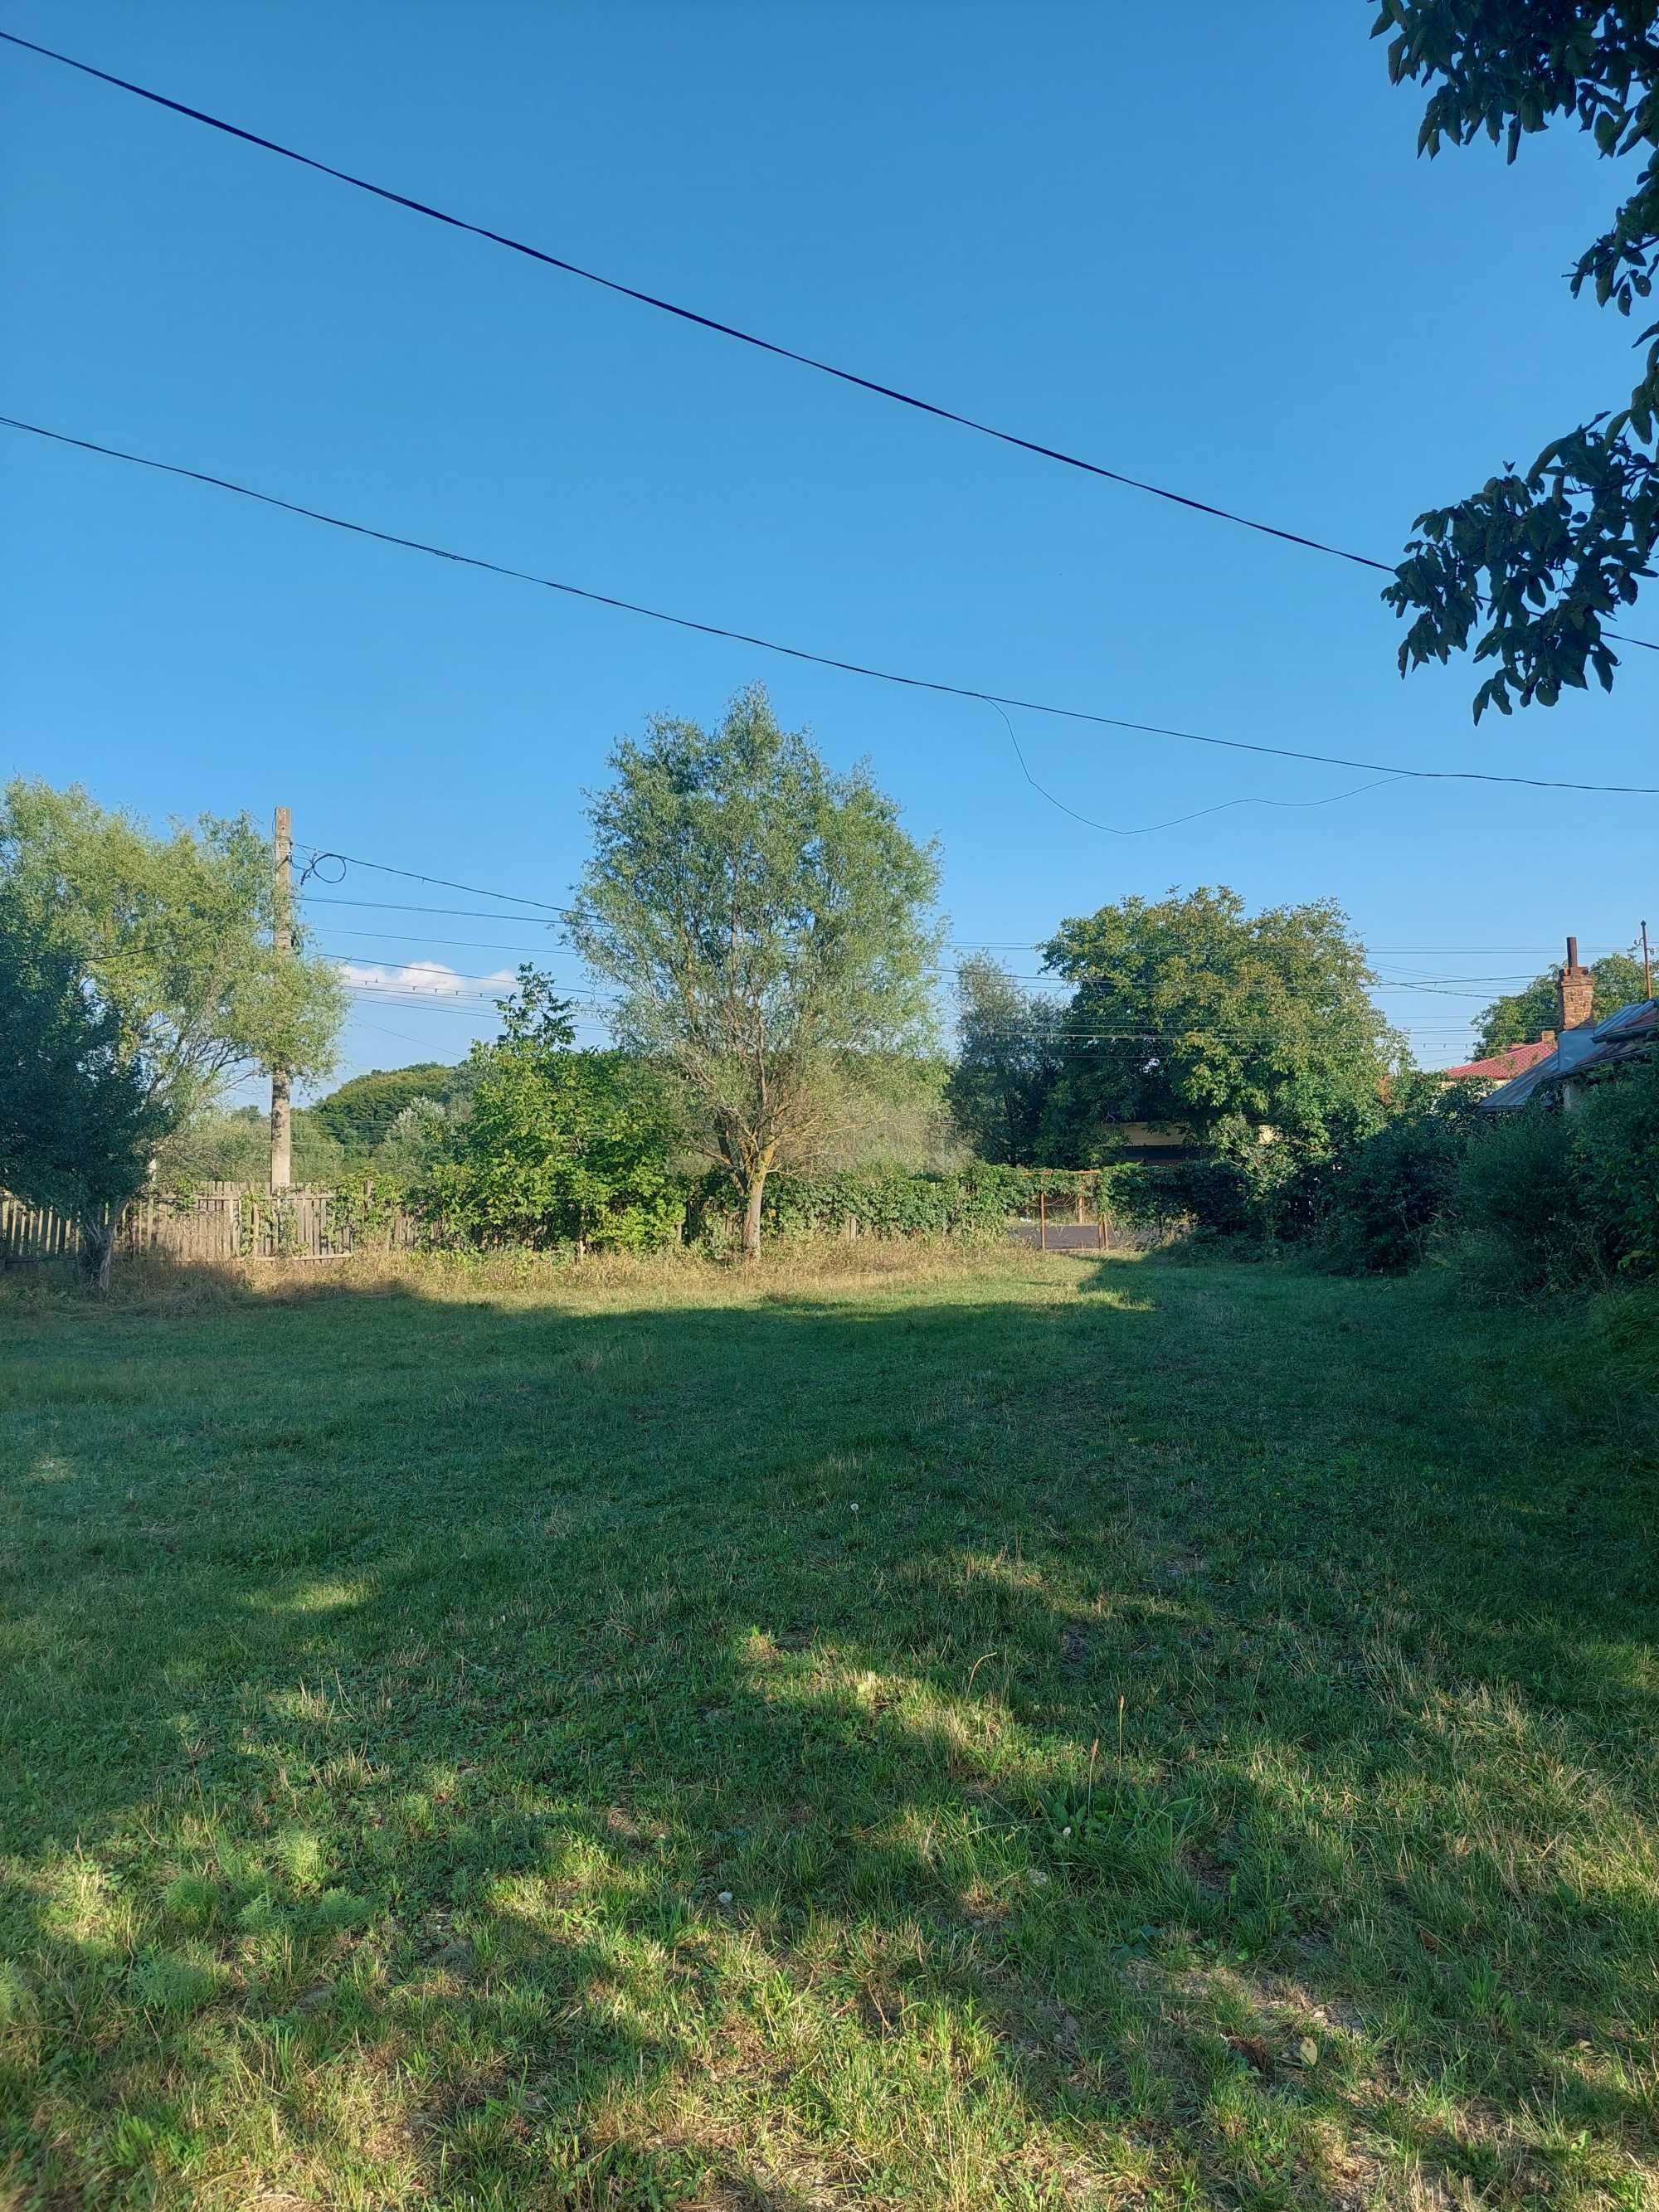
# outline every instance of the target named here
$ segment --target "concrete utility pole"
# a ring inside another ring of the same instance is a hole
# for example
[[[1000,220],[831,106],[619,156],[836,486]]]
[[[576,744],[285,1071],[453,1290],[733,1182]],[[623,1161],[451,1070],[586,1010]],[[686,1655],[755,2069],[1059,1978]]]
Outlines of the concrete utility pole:
[[[278,962],[291,958],[294,950],[291,813],[288,806],[276,807],[274,820],[274,943]],[[288,1189],[291,1182],[291,1077],[289,1069],[275,1067],[271,1070],[270,1188],[274,1191]]]
[[[1644,920],[1641,924],[1641,938],[1643,954],[1644,997],[1650,1000],[1653,997],[1653,974],[1647,921]]]

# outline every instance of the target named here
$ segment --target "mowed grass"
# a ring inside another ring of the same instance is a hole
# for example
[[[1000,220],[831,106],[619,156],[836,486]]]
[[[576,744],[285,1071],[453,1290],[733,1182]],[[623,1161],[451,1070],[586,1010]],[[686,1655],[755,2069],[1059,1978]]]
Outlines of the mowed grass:
[[[1519,1314],[1468,1310],[1433,1279],[1353,1285],[1271,1268],[1012,1252],[975,1261],[775,1262],[753,1280],[700,1267],[467,1274],[432,1266],[107,1309],[25,1297],[0,1310],[4,1601],[0,1684],[0,2202],[21,2207],[526,2207],[1645,2206],[1659,2202],[1659,1790],[1654,1306],[1627,1300]]]

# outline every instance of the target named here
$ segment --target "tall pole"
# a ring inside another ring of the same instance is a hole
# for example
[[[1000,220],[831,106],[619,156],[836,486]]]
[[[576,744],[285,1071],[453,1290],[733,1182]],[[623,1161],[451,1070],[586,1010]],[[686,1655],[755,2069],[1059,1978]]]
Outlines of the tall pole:
[[[294,948],[291,811],[286,805],[276,807],[274,820],[274,945],[278,963],[291,958]],[[286,1067],[273,1067],[271,1073],[270,1187],[273,1191],[288,1189],[291,1182],[291,1075]]]
[[[1641,924],[1641,937],[1643,953],[1644,997],[1651,1000],[1654,994],[1652,963],[1647,922],[1644,920]]]

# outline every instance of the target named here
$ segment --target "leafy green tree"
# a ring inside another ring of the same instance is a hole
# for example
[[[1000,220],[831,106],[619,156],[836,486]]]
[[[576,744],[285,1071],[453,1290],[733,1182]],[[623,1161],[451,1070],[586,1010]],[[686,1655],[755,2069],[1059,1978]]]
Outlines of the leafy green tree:
[[[959,1129],[978,1158],[994,1164],[1027,1165],[1037,1161],[1045,1112],[1059,1073],[1058,1061],[1048,1039],[1059,1012],[1052,998],[1025,990],[995,961],[981,954],[962,962],[957,971],[958,1050],[947,1086],[951,1109]]]
[[[258,1106],[201,1112],[171,1133],[158,1152],[155,1170],[159,1185],[177,1195],[185,1195],[204,1183],[218,1181],[261,1186],[269,1179],[270,1138],[268,1116]],[[333,1187],[350,1164],[347,1155],[309,1107],[295,1109],[292,1119],[292,1168],[295,1185],[315,1188]]]
[[[418,1102],[447,1103],[453,1087],[456,1071],[444,1063],[419,1063],[392,1071],[375,1070],[349,1080],[314,1103],[309,1110],[349,1158],[364,1158],[376,1151],[405,1109]]]
[[[6,892],[0,890],[0,1187],[34,1204],[48,1205],[79,1218],[84,1262],[100,1291],[107,1290],[115,1229],[123,1205],[143,1182],[149,1158],[168,1129],[170,1108],[159,1093],[143,1057],[123,1050],[118,1020],[82,965]]]
[[[374,1168],[393,1181],[406,1185],[419,1182],[446,1158],[453,1148],[456,1126],[445,1105],[431,1097],[417,1097],[402,1109],[374,1152]]]
[[[1052,1161],[1085,1166],[1111,1158],[1120,1123],[1140,1120],[1184,1124],[1202,1141],[1242,1163],[1255,1163],[1271,1131],[1275,1164],[1316,1157],[1382,1120],[1385,1079],[1401,1057],[1401,1046],[1367,995],[1372,975],[1340,908],[1328,901],[1247,914],[1239,896],[1226,889],[1202,889],[1151,903],[1134,897],[1064,924],[1044,950],[1044,965],[1074,985],[1059,1043],[1061,1068],[1049,1102],[1044,1143]]]
[[[417,1202],[448,1235],[489,1245],[641,1249],[675,1237],[684,1209],[684,1191],[672,1168],[675,1125],[650,1071],[622,1054],[576,1052],[568,1004],[557,997],[550,980],[526,965],[513,995],[501,1003],[505,1034],[497,1042],[474,1047],[470,1114],[453,1133],[453,1157],[431,1169]]]
[[[672,1080],[691,1139],[730,1181],[743,1206],[744,1255],[757,1255],[765,1180],[775,1165],[808,1165],[836,1132],[853,1058],[919,1052],[933,1042],[928,974],[939,939],[925,918],[937,891],[937,861],[900,829],[896,809],[861,769],[834,776],[802,733],[781,730],[762,686],[739,693],[714,732],[679,720],[653,719],[643,744],[624,739],[611,757],[617,781],[591,804],[596,850],[583,878],[568,935],[596,973],[621,988],[617,1036]]]
[[[1514,1044],[1532,1042],[1558,1025],[1558,969],[1552,969],[1534,978],[1522,991],[1498,998],[1479,1017],[1477,1057],[1498,1053]],[[1626,953],[1613,953],[1590,963],[1594,983],[1593,1018],[1597,1020],[1644,997],[1644,971],[1639,960]]]
[[[21,917],[82,969],[114,1021],[118,1054],[142,1073],[150,1102],[172,1127],[211,1106],[234,1080],[257,1069],[284,1065],[300,1077],[326,1072],[346,1002],[335,966],[301,946],[290,960],[276,953],[271,848],[246,817],[227,821],[207,817],[156,837],[132,816],[100,808],[79,787],[60,792],[36,781],[9,784],[0,804],[0,879]]]
[[[847,1054],[827,1073],[823,1132],[813,1146],[813,1172],[847,1172],[878,1168],[894,1172],[943,1171],[962,1165],[965,1149],[946,1100],[950,1066],[942,1054]]]
[[[1474,698],[1477,721],[1488,705],[1554,704],[1563,686],[1585,687],[1589,672],[1610,689],[1617,663],[1606,621],[1634,601],[1659,539],[1659,323],[1641,331],[1645,365],[1626,404],[1555,436],[1523,474],[1510,465],[1458,504],[1424,513],[1384,599],[1412,624],[1399,651],[1401,671],[1462,651],[1478,629],[1475,659],[1498,664]],[[1626,314],[1650,296],[1659,246],[1659,47],[1651,0],[1383,0],[1374,34],[1388,36],[1390,76],[1431,86],[1418,143],[1428,155],[1486,136],[1516,158],[1522,139],[1562,116],[1590,135],[1601,157],[1640,163],[1632,191],[1573,266],[1569,284]]]

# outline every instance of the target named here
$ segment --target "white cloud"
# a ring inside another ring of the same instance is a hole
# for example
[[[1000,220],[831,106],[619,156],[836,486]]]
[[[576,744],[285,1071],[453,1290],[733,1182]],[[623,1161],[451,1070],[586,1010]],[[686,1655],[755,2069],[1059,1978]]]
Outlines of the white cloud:
[[[513,986],[515,979],[513,970],[503,969],[484,977],[468,977],[441,963],[416,959],[398,966],[342,962],[338,969],[346,984],[361,988],[400,994],[416,993],[430,996],[463,999],[495,996]]]

